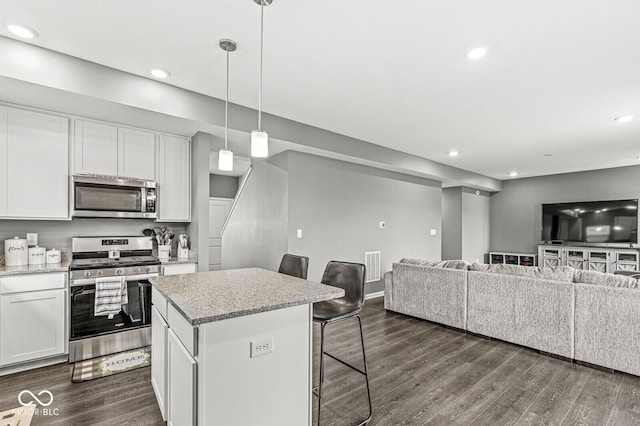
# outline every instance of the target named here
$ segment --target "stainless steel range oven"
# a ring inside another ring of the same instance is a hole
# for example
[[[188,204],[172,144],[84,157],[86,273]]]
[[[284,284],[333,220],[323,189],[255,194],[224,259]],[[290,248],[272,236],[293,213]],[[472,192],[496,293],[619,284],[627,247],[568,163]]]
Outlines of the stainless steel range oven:
[[[151,285],[148,278],[160,275],[160,261],[151,255],[152,249],[152,237],[84,237],[72,239],[73,260],[70,266],[70,329],[69,362],[72,362],[150,345],[151,341],[150,325],[151,321]],[[118,283],[118,301],[110,315],[98,314],[96,300],[96,283]]]

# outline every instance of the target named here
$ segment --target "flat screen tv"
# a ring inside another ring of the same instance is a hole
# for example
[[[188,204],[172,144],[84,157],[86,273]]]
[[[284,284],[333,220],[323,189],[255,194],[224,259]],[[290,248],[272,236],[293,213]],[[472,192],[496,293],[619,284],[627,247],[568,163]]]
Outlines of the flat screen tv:
[[[619,243],[638,244],[637,230],[638,226],[638,199],[633,199],[623,200],[600,201],[542,204],[542,225],[541,240],[547,242],[555,241],[560,242],[610,243]]]

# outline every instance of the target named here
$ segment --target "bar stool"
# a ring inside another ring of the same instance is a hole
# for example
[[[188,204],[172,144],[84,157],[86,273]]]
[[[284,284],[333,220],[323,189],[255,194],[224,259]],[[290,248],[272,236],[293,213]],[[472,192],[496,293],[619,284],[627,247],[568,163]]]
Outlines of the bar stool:
[[[291,254],[285,254],[282,259],[279,268],[278,272],[300,278],[305,279],[307,278],[307,273],[309,261],[309,257],[295,255]]]
[[[359,313],[364,303],[365,265],[357,263],[331,261],[326,266],[321,283],[345,289],[345,297],[328,301],[318,302],[313,305],[313,321],[321,325],[319,385],[313,389],[313,393],[318,397],[318,426],[320,422],[322,389],[324,378],[324,354],[361,374],[365,377],[369,410],[368,417],[359,424],[366,425],[372,418],[372,405],[368,378],[368,374],[361,319]],[[358,320],[362,347],[362,353],[364,365],[364,371],[324,351],[324,334],[326,326],[355,316]]]

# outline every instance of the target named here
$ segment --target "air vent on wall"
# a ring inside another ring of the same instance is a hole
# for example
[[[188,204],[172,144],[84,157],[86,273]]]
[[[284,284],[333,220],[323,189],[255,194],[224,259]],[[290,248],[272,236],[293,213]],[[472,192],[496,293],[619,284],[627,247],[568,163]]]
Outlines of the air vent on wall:
[[[380,280],[380,250],[375,252],[366,252],[365,255],[366,277],[366,282],[374,282]]]

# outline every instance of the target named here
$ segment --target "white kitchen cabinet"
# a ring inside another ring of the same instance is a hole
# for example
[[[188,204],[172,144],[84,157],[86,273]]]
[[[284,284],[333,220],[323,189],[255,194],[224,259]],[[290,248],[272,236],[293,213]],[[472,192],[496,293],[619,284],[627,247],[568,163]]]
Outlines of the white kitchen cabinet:
[[[0,280],[0,367],[28,361],[65,354],[67,350],[66,315],[67,297],[65,273],[50,273],[7,277]]]
[[[162,265],[162,276],[195,273],[196,271],[196,263],[179,263],[181,264],[176,264]]]
[[[175,333],[169,327],[168,334],[168,388],[167,399],[168,411],[167,422],[168,426],[196,425],[196,397],[197,363],[193,357],[180,341]]]
[[[0,189],[0,217],[14,218],[63,219],[68,218],[69,169],[68,164],[69,140],[68,119],[57,116],[13,108],[1,108],[0,112]]]
[[[80,120],[75,120],[74,156],[74,174],[89,174],[126,177],[151,180],[155,180],[155,133],[148,131],[95,122]]]
[[[106,124],[79,120],[75,120],[75,127],[74,152],[74,174],[90,174],[114,176],[118,175],[118,127]]]
[[[159,406],[164,421],[167,421],[167,408],[166,404],[167,388],[167,375],[168,371],[167,356],[168,342],[167,344],[168,334],[168,326],[162,315],[154,305],[152,308],[152,320],[151,324],[152,332],[152,346],[151,381]]]
[[[151,132],[128,128],[118,128],[118,176],[127,177],[132,177],[149,180],[155,180],[155,167],[156,163],[155,158],[155,134]]]
[[[190,208],[191,204],[191,196],[190,139],[161,134],[158,138],[157,173],[157,181],[158,187],[157,191],[158,217],[157,221],[172,222],[187,222],[191,220]]]

